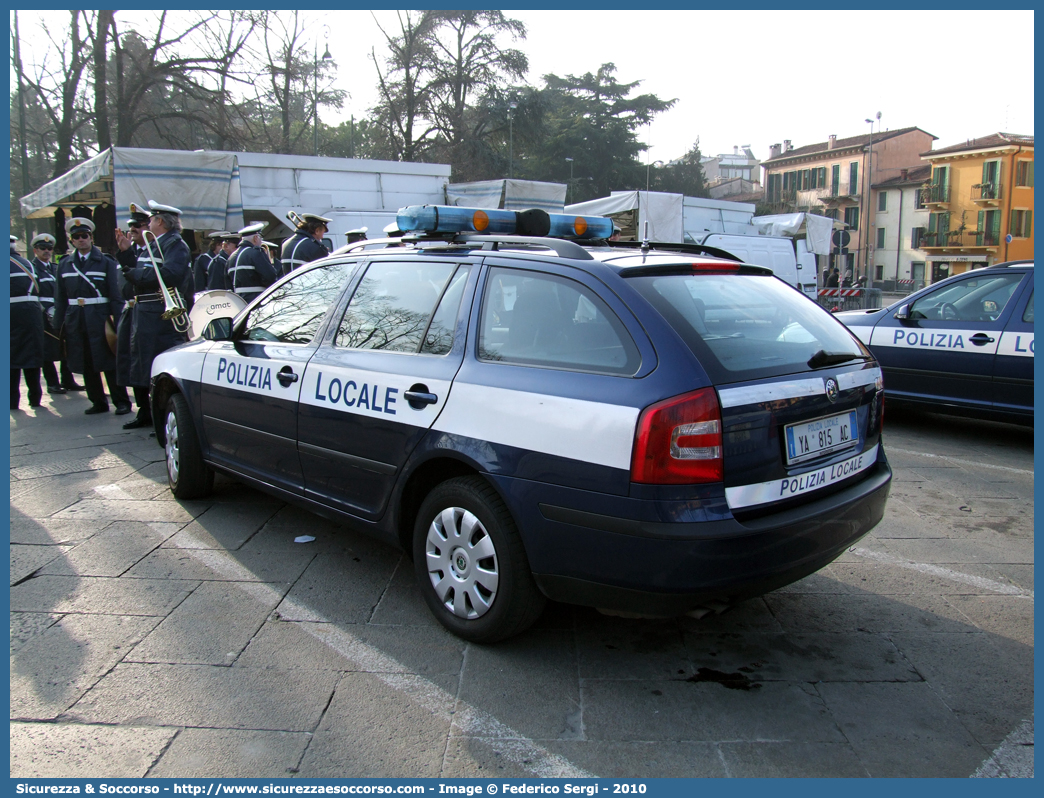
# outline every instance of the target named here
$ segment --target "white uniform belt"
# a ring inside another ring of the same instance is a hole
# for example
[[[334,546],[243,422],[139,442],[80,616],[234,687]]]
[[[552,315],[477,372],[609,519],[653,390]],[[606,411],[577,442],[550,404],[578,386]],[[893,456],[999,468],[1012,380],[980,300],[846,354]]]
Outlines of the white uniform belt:
[[[247,293],[259,293],[265,290],[265,287],[237,287],[234,292],[241,295]]]
[[[48,304],[53,304],[54,301],[53,297],[45,296],[40,296],[39,299],[41,303]]]
[[[106,304],[111,300],[105,297],[89,297],[85,298],[81,297],[81,298],[70,299],[69,304],[76,304],[81,306],[85,305]]]
[[[10,297],[10,303],[31,302],[35,302],[39,305],[39,298],[36,296],[14,296]]]
[[[239,271],[256,271],[255,266],[251,265],[238,265],[228,269],[227,270],[228,273]]]

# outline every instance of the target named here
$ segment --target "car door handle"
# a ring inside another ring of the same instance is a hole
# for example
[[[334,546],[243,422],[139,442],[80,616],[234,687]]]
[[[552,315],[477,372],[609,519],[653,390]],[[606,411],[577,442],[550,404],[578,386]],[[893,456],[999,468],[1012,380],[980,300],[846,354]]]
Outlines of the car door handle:
[[[284,366],[277,374],[277,379],[283,387],[288,387],[293,383],[298,381],[299,377],[289,366]]]
[[[992,343],[995,339],[983,333],[978,333],[969,339],[972,343],[978,346],[983,346],[988,343]]]
[[[438,399],[437,395],[430,392],[427,386],[423,384],[415,384],[408,390],[403,395],[406,400],[411,407],[416,410],[421,410],[428,405],[437,403]]]

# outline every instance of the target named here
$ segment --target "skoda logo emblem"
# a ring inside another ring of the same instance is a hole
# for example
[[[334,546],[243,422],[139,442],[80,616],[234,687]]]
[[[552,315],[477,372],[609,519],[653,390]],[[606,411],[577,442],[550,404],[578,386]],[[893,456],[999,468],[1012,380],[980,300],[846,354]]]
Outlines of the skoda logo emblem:
[[[832,403],[836,402],[839,394],[839,389],[837,381],[831,377],[826,380],[825,391],[826,395],[829,401]]]
[[[465,559],[462,555],[458,555],[456,563],[459,570],[465,570],[467,563]]]

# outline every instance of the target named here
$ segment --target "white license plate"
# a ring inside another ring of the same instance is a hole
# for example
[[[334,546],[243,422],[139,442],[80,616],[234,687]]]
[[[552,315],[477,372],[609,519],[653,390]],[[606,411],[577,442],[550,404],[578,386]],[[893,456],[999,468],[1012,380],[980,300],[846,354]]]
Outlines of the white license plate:
[[[785,427],[787,454],[786,461],[788,465],[812,459],[827,453],[852,446],[858,442],[856,419],[856,410]]]

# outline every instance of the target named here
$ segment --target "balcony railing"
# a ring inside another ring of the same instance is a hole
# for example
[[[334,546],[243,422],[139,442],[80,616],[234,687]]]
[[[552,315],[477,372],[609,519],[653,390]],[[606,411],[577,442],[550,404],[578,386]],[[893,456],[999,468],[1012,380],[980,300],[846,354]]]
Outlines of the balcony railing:
[[[984,247],[999,246],[999,234],[987,231],[964,230],[966,231],[952,230],[945,232],[939,232],[925,233],[918,242],[918,247],[922,248],[929,247],[965,247],[971,246]]]
[[[1002,198],[1002,186],[999,181],[995,183],[986,183],[976,184],[971,187],[971,199],[976,202],[987,202],[999,200]]]
[[[945,204],[950,201],[950,187],[947,183],[942,185],[936,184],[930,184],[922,190],[922,202],[926,203]]]

